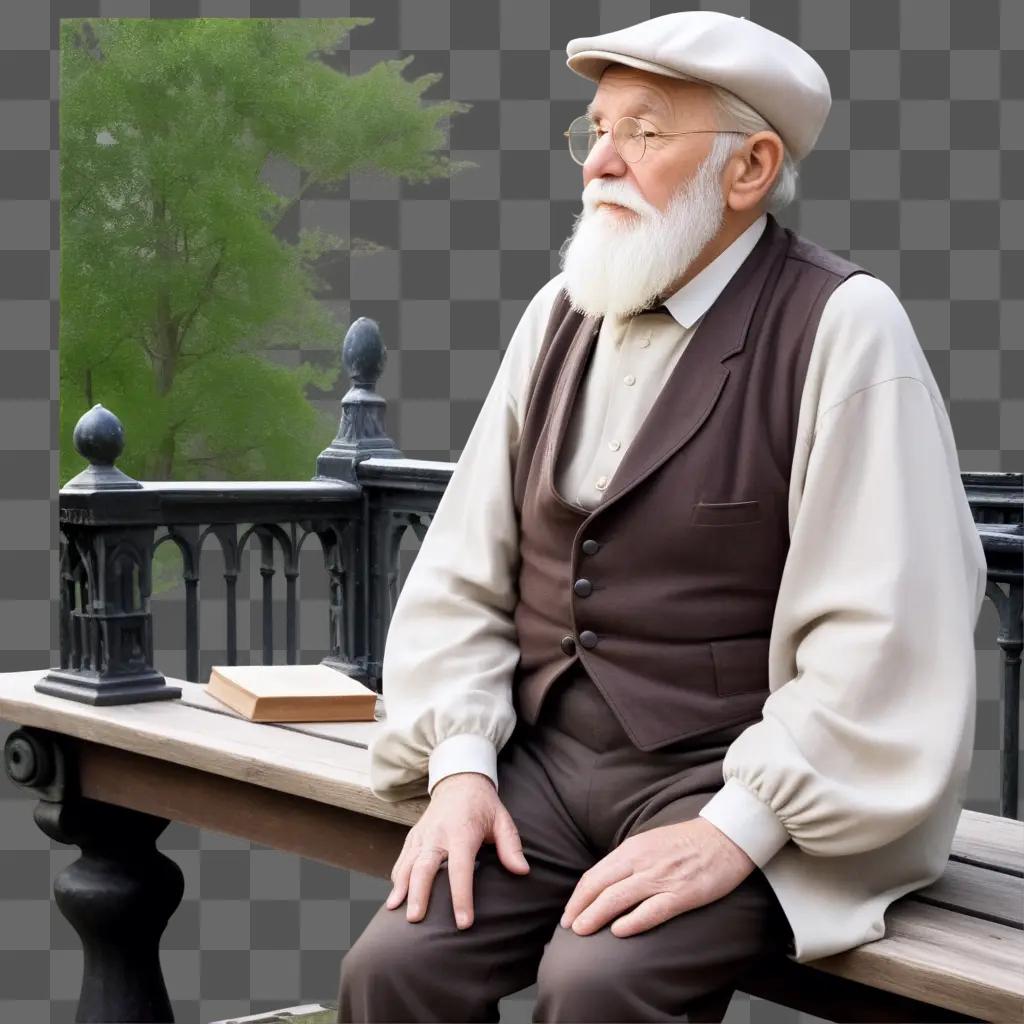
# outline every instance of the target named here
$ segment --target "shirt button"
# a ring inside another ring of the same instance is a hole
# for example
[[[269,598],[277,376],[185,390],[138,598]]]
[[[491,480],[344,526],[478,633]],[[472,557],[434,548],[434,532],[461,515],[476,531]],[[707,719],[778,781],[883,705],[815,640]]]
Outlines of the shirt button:
[[[603,490],[607,485],[609,479],[605,476],[600,476],[595,482],[595,486],[599,489]]]
[[[617,440],[613,440],[609,442],[609,449],[613,451],[619,450],[621,446],[621,442]]]
[[[645,336],[640,340],[639,345],[644,348],[649,347],[650,343],[649,337]]]
[[[574,638],[570,635],[567,635],[561,639],[560,644],[561,648],[565,654],[570,655],[574,654],[576,647]]]
[[[594,554],[599,550],[600,545],[596,540],[589,538],[583,541],[581,545],[582,551],[587,554]]]
[[[579,634],[579,641],[583,647],[589,649],[595,647],[598,641],[597,635],[593,631],[585,630]]]
[[[636,379],[634,375],[628,374],[623,378],[625,385],[630,386],[634,384]]]
[[[576,595],[583,597],[589,596],[592,591],[592,584],[590,580],[585,578],[581,578],[575,581],[573,588]]]

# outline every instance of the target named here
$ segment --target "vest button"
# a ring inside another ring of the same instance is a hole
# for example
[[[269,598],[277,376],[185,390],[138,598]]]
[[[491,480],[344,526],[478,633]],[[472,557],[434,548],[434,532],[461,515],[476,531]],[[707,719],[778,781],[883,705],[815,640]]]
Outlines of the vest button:
[[[570,635],[567,635],[561,639],[560,644],[561,648],[565,654],[570,655],[574,654],[576,647],[574,638]]]
[[[589,596],[592,591],[592,586],[591,581],[585,578],[582,578],[575,581],[573,588],[575,593],[579,596],[584,597]]]
[[[598,641],[597,634],[589,630],[584,630],[579,635],[579,641],[583,647],[589,649],[595,647]]]
[[[594,554],[599,550],[600,545],[596,540],[588,538],[583,541],[581,545],[581,550],[586,554]]]

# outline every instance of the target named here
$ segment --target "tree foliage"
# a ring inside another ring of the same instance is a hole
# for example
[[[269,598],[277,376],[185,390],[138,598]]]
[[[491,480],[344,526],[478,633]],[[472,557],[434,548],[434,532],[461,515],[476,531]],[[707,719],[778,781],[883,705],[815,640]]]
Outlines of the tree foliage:
[[[439,119],[470,108],[453,100],[424,105],[420,94],[441,76],[431,72],[408,82],[400,73],[414,57],[383,61],[362,75],[345,76],[319,58],[336,50],[351,29],[374,19],[89,19],[61,22],[61,485],[85,466],[71,443],[75,422],[97,401],[114,411],[124,423],[127,445],[118,466],[139,479],[309,479],[318,453],[336,433],[336,417],[321,416],[305,396],[307,385],[328,391],[340,374],[338,357],[325,369],[307,361],[287,367],[265,355],[267,348],[339,349],[341,332],[316,297],[318,259],[345,241],[319,231],[302,232],[293,244],[274,231],[289,208],[314,184],[337,185],[353,170],[375,170],[411,181],[426,181],[475,164],[451,161],[435,151],[446,143]],[[265,167],[271,158],[284,158],[302,170],[300,189],[282,196],[266,183]]]

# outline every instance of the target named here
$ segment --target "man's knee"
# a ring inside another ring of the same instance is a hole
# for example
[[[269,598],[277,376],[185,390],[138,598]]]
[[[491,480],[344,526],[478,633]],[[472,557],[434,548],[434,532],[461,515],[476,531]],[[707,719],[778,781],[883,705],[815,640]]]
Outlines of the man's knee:
[[[451,908],[446,909],[442,925],[429,917],[419,922],[408,922],[404,905],[394,910],[381,909],[341,959],[338,1021],[382,1022],[413,1021],[498,1020],[497,998],[506,993],[494,990],[500,979],[500,972],[489,970],[491,962],[486,944],[481,948],[476,941],[482,933],[448,927]]]
[[[639,981],[630,968],[631,958],[622,955],[626,949],[612,944],[628,941],[599,933],[582,936],[558,926],[542,956],[537,972],[538,1007],[544,1020],[561,1020],[596,1021],[608,1019],[602,1014],[620,1006],[626,991]]]
[[[382,907],[341,959],[340,982],[342,990],[366,992],[388,986],[403,985],[407,971],[423,971],[431,956],[431,942],[426,930],[406,921],[404,905],[401,909],[391,911]],[[391,915],[401,915],[400,921]]]
[[[624,954],[630,938],[593,942],[599,933],[560,944],[553,955],[548,955],[554,944],[549,944],[539,967],[537,977],[538,988],[537,1019],[554,1022],[617,1022],[650,1018],[657,1014],[686,1014],[684,1019],[692,1021],[721,1022],[726,1015],[734,990],[730,984],[709,990],[707,979],[695,976],[688,980],[684,968],[669,978],[650,972],[641,958],[613,954]]]
[[[539,1018],[551,1021],[618,1021],[647,1018],[659,1014],[682,1014],[692,1021],[719,1021],[724,1017],[733,993],[736,965],[730,952],[712,939],[717,933],[705,912],[705,917],[680,915],[665,926],[628,937],[615,936],[608,925],[589,935],[578,935],[570,929],[556,927],[538,966],[537,977]]]

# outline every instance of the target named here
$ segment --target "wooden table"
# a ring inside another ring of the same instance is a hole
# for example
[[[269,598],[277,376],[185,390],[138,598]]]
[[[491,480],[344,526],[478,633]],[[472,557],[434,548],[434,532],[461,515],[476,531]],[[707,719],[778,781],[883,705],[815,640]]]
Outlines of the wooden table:
[[[168,677],[167,683],[181,688],[181,699],[100,708],[34,691],[44,669],[0,674],[0,717],[23,726],[8,737],[4,764],[12,780],[38,795],[34,819],[51,838],[81,847],[84,855],[55,879],[55,900],[82,938],[85,965],[77,1020],[173,1021],[159,962],[159,938],[182,897],[183,878],[177,865],[155,848],[156,838],[171,820],[231,834],[343,868],[387,878],[408,830],[427,806],[426,798],[387,804],[368,789],[367,745],[380,723],[254,724],[207,695],[203,685]],[[849,1020],[1023,1020],[1024,1007],[1024,823],[965,810],[947,872],[939,882],[899,901],[888,910],[886,937],[852,951],[804,965],[785,960],[751,973],[741,990],[813,1013],[817,991],[835,1005],[837,986],[848,996]]]

